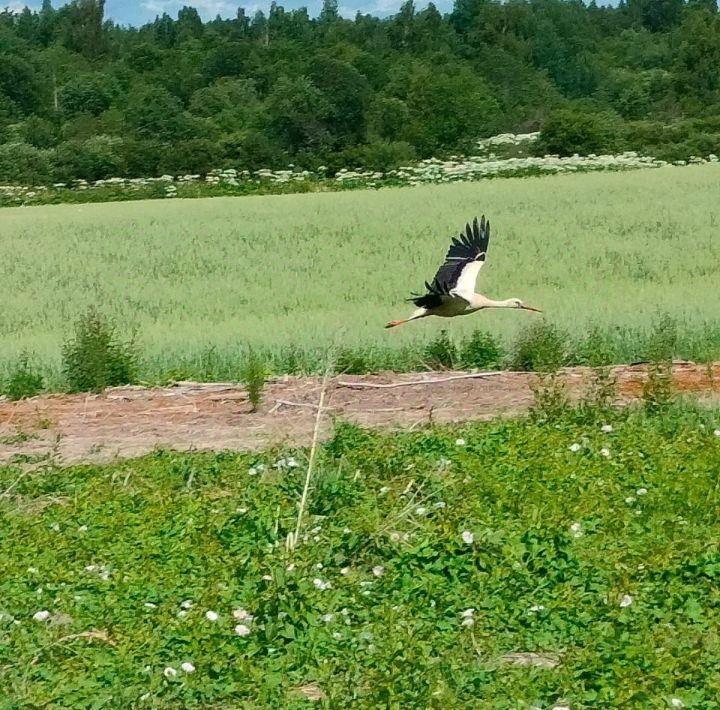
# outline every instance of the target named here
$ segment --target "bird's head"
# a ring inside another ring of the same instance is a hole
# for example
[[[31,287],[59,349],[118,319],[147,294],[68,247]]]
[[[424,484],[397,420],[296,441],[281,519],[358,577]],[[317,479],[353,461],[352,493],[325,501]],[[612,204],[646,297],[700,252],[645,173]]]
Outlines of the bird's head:
[[[537,312],[541,313],[542,311],[539,309],[528,305],[523,303],[520,298],[514,298],[510,299],[512,304],[514,308],[517,308]]]

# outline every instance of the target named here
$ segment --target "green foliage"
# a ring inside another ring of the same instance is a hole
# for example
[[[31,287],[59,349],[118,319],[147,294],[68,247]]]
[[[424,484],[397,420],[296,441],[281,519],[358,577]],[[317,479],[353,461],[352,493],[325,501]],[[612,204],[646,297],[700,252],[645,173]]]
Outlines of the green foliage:
[[[29,185],[33,186],[46,184],[51,181],[52,169],[51,156],[49,152],[25,143],[14,142],[0,144],[0,182],[7,183]]]
[[[564,156],[576,154],[586,155],[592,153],[615,152],[619,146],[620,133],[612,116],[602,115],[574,110],[558,110],[549,115],[543,126],[535,150],[541,154],[552,154]]]
[[[518,335],[512,347],[509,364],[511,369],[523,371],[553,372],[567,364],[569,357],[568,349],[569,335],[554,324],[543,321],[538,321],[524,328]]]
[[[27,353],[23,353],[11,367],[2,384],[1,392],[11,400],[17,400],[32,397],[42,392],[44,388],[44,378],[30,358]]]
[[[252,348],[248,348],[241,363],[240,374],[240,378],[246,389],[252,412],[256,412],[262,400],[263,392],[267,377],[267,366],[265,361],[259,353]]]
[[[427,344],[424,350],[424,359],[430,369],[453,369],[458,362],[459,358],[458,350],[456,346],[450,338],[446,330],[442,329],[439,333],[432,341]]]
[[[28,127],[22,139],[41,149],[52,148],[59,140],[87,140],[106,135],[120,136],[129,152],[118,166],[118,177],[154,177],[170,166],[179,173],[204,173],[212,157],[218,167],[283,169],[291,162],[298,166],[339,165],[342,155],[366,158],[368,167],[396,165],[407,155],[430,158],[468,151],[478,139],[497,132],[534,130],[541,127],[552,152],[609,152],[623,147],[623,121],[651,120],[660,124],[683,123],[678,117],[702,117],[720,104],[718,71],[719,22],[715,0],[634,0],[611,7],[567,2],[499,3],[458,0],[445,17],[432,4],[420,11],[408,1],[394,15],[378,18],[360,13],[352,20],[341,18],[336,0],[327,0],[314,18],[305,8],[291,9],[276,4],[250,18],[241,7],[235,16],[204,22],[194,7],[180,8],[175,19],[166,13],[141,28],[120,26],[104,18],[105,0],[75,0],[56,10],[46,2],[38,9],[4,13],[0,22],[0,130],[32,119],[53,125]],[[65,172],[73,164],[62,152],[49,173]],[[214,143],[210,156],[186,142],[200,139]],[[628,144],[630,149],[649,152],[648,144]],[[72,178],[84,177],[82,160]],[[693,130],[682,144],[698,142]],[[716,131],[699,141],[706,146]],[[111,128],[104,117],[115,113]]]
[[[109,108],[113,100],[120,93],[120,88],[114,78],[100,73],[74,76],[60,90],[58,96],[61,109],[68,118],[81,113],[88,113],[94,115],[98,115]]]
[[[673,698],[688,707],[711,708],[716,704],[718,651],[712,637],[720,621],[715,589],[720,579],[720,554],[715,543],[720,492],[717,485],[718,438],[713,435],[720,412],[685,407],[652,418],[635,409],[602,414],[612,432],[570,411],[550,424],[525,419],[433,428],[406,433],[377,433],[342,423],[320,455],[307,524],[308,535],[288,560],[284,540],[294,528],[302,477],[287,461],[303,462],[306,451],[279,450],[253,453],[181,454],[164,450],[131,462],[22,471],[16,464],[0,468],[0,531],[3,554],[0,696],[14,706],[90,707],[104,701],[120,707],[306,707],[300,690],[320,692],[337,707],[554,707],[560,698],[571,707],[670,707]],[[507,654],[542,654],[555,668],[512,665]],[[46,622],[32,619],[42,609],[49,613]],[[247,636],[235,632],[238,623],[247,626]]]
[[[135,383],[137,359],[133,342],[124,343],[118,340],[114,323],[101,313],[91,308],[76,321],[74,335],[64,343],[62,354],[62,370],[70,392],[99,392],[108,387]]]
[[[487,332],[479,330],[474,330],[472,334],[462,342],[460,347],[459,358],[463,366],[468,368],[489,369],[497,368],[501,365],[503,358],[503,354],[501,348],[491,334]]]

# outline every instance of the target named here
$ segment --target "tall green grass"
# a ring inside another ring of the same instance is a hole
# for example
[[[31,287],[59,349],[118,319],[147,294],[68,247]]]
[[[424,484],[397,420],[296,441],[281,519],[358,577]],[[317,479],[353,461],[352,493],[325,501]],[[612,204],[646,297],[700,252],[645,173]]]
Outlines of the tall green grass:
[[[266,351],[273,362],[281,362],[291,350],[298,361],[317,359],[311,353],[333,348],[356,352],[379,364],[408,363],[402,352],[415,354],[444,327],[452,338],[463,338],[479,326],[504,343],[512,342],[519,330],[541,317],[525,312],[491,311],[452,321],[427,319],[390,332],[383,329],[385,321],[409,312],[404,298],[434,274],[450,239],[475,214],[486,213],[494,226],[488,260],[479,279],[479,290],[495,298],[515,296],[544,309],[546,321],[578,338],[593,324],[603,333],[616,330],[611,346],[624,352],[631,350],[624,341],[666,312],[682,323],[682,346],[716,352],[716,336],[707,336],[707,322],[716,334],[720,301],[716,266],[720,261],[716,166],[517,179],[360,192],[3,209],[0,242],[0,361],[11,363],[24,351],[34,354],[49,375],[60,370],[60,350],[77,317],[93,304],[115,321],[121,331],[135,329],[144,361],[137,376],[144,380],[171,368],[196,371],[208,352],[226,370],[237,369],[247,346]]]

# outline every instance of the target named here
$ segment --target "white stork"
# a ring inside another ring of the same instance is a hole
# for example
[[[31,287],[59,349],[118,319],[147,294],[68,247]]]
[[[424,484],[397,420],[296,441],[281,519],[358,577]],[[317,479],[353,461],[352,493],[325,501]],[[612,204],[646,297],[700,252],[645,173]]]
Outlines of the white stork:
[[[386,324],[386,328],[395,327],[410,321],[430,316],[451,317],[465,315],[487,308],[517,308],[541,313],[539,309],[526,305],[518,298],[496,301],[475,293],[475,285],[478,274],[485,261],[489,241],[490,225],[483,215],[480,222],[475,218],[472,225],[467,224],[465,231],[459,238],[453,238],[444,262],[436,274],[431,284],[425,283],[427,293],[423,295],[415,295],[408,300],[412,302],[419,308],[406,319],[392,321]]]

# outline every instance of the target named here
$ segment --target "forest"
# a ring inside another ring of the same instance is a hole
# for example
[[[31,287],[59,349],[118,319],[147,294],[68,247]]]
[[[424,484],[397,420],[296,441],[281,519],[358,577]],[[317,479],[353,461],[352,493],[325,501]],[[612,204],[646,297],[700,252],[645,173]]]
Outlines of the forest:
[[[383,171],[418,159],[466,153],[480,139],[502,132],[543,131],[535,150],[557,155],[633,149],[670,160],[720,152],[720,18],[715,0],[623,0],[615,7],[564,0],[456,0],[452,12],[442,15],[431,2],[422,10],[407,0],[395,15],[384,19],[358,13],[353,20],[340,17],[336,0],[326,0],[318,17],[310,17],[306,9],[286,10],[274,1],[268,13],[238,10],[235,18],[204,22],[193,7],[183,7],[176,18],[164,15],[141,27],[119,26],[104,17],[104,0],[75,0],[57,9],[46,0],[39,10],[0,11],[0,183],[41,185],[74,180],[206,173],[221,167],[248,169],[297,167],[334,170],[355,165]]]

